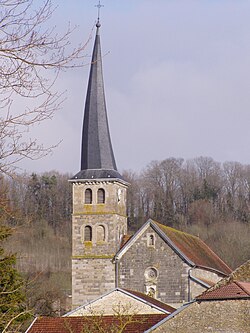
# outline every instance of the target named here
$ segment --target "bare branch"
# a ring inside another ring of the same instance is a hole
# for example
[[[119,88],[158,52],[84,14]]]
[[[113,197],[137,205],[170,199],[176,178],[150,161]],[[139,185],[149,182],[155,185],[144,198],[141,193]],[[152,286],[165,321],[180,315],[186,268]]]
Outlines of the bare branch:
[[[75,28],[68,26],[63,34],[59,35],[54,26],[49,27],[49,22],[55,9],[52,5],[51,0],[47,0],[38,8],[34,0],[0,0],[1,11],[0,16],[0,59],[1,63],[0,74],[0,171],[8,174],[14,171],[18,162],[25,158],[35,159],[48,155],[56,145],[47,148],[28,136],[30,130],[33,126],[53,117],[55,111],[59,109],[64,99],[63,94],[53,90],[54,86],[60,72],[65,69],[81,67],[84,63],[85,48],[91,37],[91,33],[86,43],[72,48],[70,41],[71,35]],[[27,107],[17,109],[16,104],[21,105],[25,101]],[[35,100],[31,109],[28,105],[28,99]]]

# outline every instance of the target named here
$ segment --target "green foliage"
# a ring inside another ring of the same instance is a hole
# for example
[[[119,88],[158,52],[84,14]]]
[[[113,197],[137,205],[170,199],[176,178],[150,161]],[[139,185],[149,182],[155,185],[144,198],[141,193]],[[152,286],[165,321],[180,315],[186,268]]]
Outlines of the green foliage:
[[[11,234],[11,229],[4,226],[0,226],[0,332],[10,332],[21,325],[23,321],[27,319],[27,313],[25,303],[25,299],[24,286],[23,281],[21,277],[18,273],[15,267],[16,261],[16,256],[13,254],[6,254],[3,247],[3,243]]]

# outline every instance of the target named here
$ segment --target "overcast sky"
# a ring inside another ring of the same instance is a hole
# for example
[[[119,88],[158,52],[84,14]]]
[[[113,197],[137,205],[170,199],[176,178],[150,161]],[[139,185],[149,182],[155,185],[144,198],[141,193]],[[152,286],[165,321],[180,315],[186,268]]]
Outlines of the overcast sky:
[[[161,160],[171,157],[182,157],[186,159],[202,156],[208,156],[219,162],[236,161],[250,165],[250,156],[249,152],[250,140],[250,1],[235,0],[104,0],[101,12],[101,39],[106,98],[112,142],[119,171],[126,169],[138,171],[145,167],[151,160]],[[61,90],[67,90],[67,99],[62,108],[53,119],[36,128],[36,136],[49,145],[63,140],[59,147],[55,149],[53,155],[38,161],[29,161],[21,164],[29,172],[55,171],[77,173],[80,167],[80,151],[82,123],[90,58],[86,57],[86,67],[63,74],[59,79],[58,86]],[[72,42],[77,43],[87,40],[97,16],[96,0],[54,0],[58,6],[53,21],[60,29],[69,22],[78,26],[76,33],[72,36]],[[86,54],[91,55],[94,37],[86,50]]]

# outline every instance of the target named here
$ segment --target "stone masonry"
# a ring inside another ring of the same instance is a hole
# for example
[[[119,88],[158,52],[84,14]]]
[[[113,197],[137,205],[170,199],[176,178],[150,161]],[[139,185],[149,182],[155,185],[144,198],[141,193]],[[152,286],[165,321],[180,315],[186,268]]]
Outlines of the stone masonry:
[[[110,181],[106,180],[80,181],[73,182],[73,205],[72,228],[72,237],[73,241],[72,248],[72,308],[76,307],[94,299],[115,287],[115,266],[112,261],[113,258],[118,249],[121,236],[127,232],[126,201],[126,185],[121,182],[114,180]],[[100,204],[97,201],[97,193],[98,189],[104,190],[105,196],[105,202]],[[87,189],[92,191],[92,203],[85,204],[85,194]],[[91,240],[86,240],[85,233],[86,227],[91,228]]]
[[[188,291],[187,276],[189,267],[153,230],[150,226],[133,245],[128,250],[122,257],[119,263],[119,287],[135,290],[148,294],[150,288],[155,289],[155,297],[161,301],[172,305],[178,303],[182,303],[188,299]],[[154,245],[150,245],[148,240],[151,235],[153,235],[155,240]]]
[[[191,267],[186,263],[180,257],[149,225],[148,227],[133,244],[122,256],[119,261],[119,283],[118,287],[139,291],[143,293],[150,294],[161,301],[169,304],[174,307],[179,307],[185,302],[189,301],[207,289],[203,286],[192,280],[191,276],[197,278],[201,278],[215,284],[220,278],[218,274],[208,270]],[[155,240],[151,245],[151,236]]]
[[[195,332],[214,333],[250,333],[250,300],[225,300],[223,301],[211,301],[198,303],[196,302],[188,306],[174,317],[168,320],[164,323],[154,330],[150,331],[156,333],[166,333],[164,332],[173,333],[191,333]]]

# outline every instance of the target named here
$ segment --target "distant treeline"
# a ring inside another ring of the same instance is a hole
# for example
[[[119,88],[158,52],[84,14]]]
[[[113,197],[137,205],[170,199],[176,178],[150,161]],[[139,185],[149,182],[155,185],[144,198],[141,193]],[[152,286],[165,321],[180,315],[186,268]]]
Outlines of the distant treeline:
[[[12,179],[5,179],[5,195],[7,195],[9,200],[9,208],[12,214],[8,215],[8,225],[14,228],[15,230],[12,240],[8,245],[9,249],[17,253],[19,259],[18,264],[18,268],[24,272],[41,272],[54,271],[52,272],[64,271],[69,272],[71,267],[70,257],[71,253],[71,217],[72,203],[71,187],[68,181],[70,176],[66,174],[62,175],[57,172],[48,172],[40,175],[36,174],[26,175],[28,174],[18,175]]]
[[[156,161],[151,163],[138,175],[132,172],[125,172],[124,176],[132,185],[129,190],[128,208],[130,224],[138,226],[142,224],[145,218],[151,217],[164,224],[179,226],[185,225],[200,224],[208,226],[219,221],[236,221],[250,224],[250,165],[243,165],[237,162],[228,162],[221,164],[208,157],[201,157],[186,161],[180,158],[169,158],[160,162]]]
[[[162,223],[199,236],[223,259],[234,269],[249,258],[250,248],[250,165],[245,165],[235,162],[217,163],[212,158],[200,157],[187,161],[182,159],[170,158],[160,162],[152,162],[141,172],[137,174],[131,171],[125,171],[122,176],[131,184],[128,190],[128,213],[129,233],[135,232],[149,217]],[[72,198],[71,185],[68,181],[72,176],[52,171],[41,174],[29,174],[16,175],[14,179],[0,177],[0,223],[9,225],[14,228],[14,234],[6,243],[6,250],[18,255],[17,267],[24,275],[27,282],[27,291],[29,307],[34,309],[35,313],[42,315],[53,315],[63,313],[67,310],[67,297],[70,293],[71,287],[71,226]]]
[[[147,218],[151,218],[165,224],[199,236],[211,246],[233,269],[250,258],[250,247],[250,165],[243,165],[237,162],[226,162],[221,164],[208,157],[199,157],[186,161],[180,158],[169,158],[165,160],[152,162],[139,174],[130,171],[124,172],[124,176],[131,185],[129,189],[128,204],[129,227],[134,230],[144,223]]]
[[[208,157],[200,157],[186,161],[180,158],[169,158],[165,160],[152,162],[141,172],[137,174],[131,171],[125,171],[122,176],[131,184],[128,191],[128,219],[130,233],[135,232],[149,217],[165,224],[198,235],[210,245],[230,266],[235,267],[249,258],[250,248],[250,165],[243,165],[237,162],[228,162],[221,164]],[[17,230],[14,248],[16,252],[22,253],[20,268],[25,271],[37,271],[46,269],[54,271],[66,270],[70,272],[71,238],[71,223],[72,201],[71,185],[68,181],[71,175],[51,171],[41,174],[17,175],[15,179],[4,179],[6,194],[9,200],[10,206],[16,213],[8,219],[8,224],[16,228]]]

